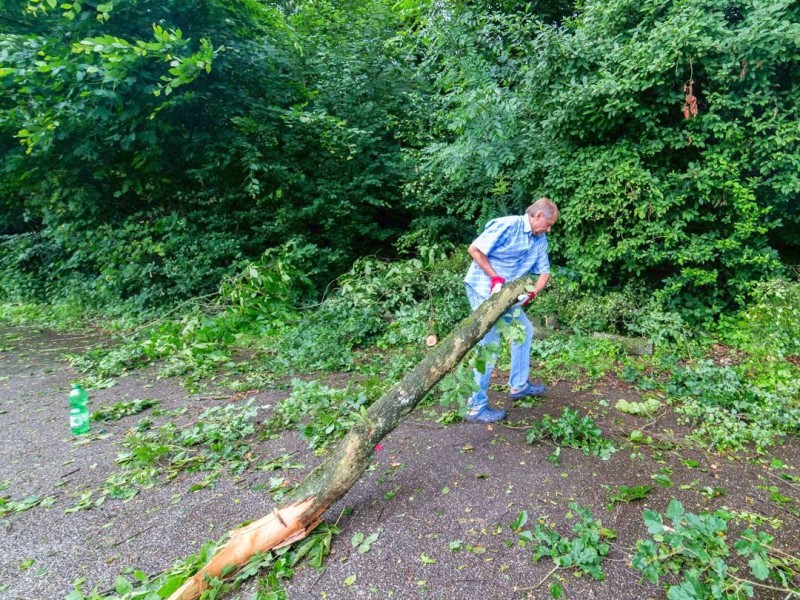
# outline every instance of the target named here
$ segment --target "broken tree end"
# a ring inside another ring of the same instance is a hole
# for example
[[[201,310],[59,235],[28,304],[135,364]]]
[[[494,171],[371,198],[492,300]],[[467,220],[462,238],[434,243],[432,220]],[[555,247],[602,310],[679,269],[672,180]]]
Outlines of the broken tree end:
[[[235,566],[237,570],[246,564],[256,552],[265,552],[297,541],[305,537],[321,521],[321,514],[313,515],[310,520],[307,514],[314,504],[314,498],[309,498],[283,507],[252,523],[231,532],[231,537],[219,550],[209,562],[170,596],[168,600],[195,600],[207,587],[205,582],[206,576],[218,578],[227,567]]]

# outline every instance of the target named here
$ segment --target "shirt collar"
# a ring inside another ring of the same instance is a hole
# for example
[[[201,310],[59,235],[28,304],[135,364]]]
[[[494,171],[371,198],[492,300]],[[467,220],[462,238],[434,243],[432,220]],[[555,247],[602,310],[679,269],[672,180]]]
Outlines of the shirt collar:
[[[523,224],[523,231],[528,234],[534,237],[535,237],[532,231],[532,230],[529,217],[528,217],[527,213],[522,214]]]

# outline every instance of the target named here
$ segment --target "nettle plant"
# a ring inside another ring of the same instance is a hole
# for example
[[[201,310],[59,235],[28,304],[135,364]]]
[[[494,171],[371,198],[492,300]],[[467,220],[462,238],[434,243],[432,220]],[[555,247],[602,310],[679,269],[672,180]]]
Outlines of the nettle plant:
[[[611,341],[579,335],[575,335],[564,338],[536,339],[532,346],[532,356],[540,361],[539,369],[552,377],[581,379],[586,378],[592,381],[597,381],[614,369],[615,365],[621,354],[619,346]]]
[[[652,539],[638,541],[632,565],[654,584],[665,578],[670,580],[678,576],[678,584],[666,584],[667,596],[670,600],[704,600],[712,598],[730,600],[754,597],[754,588],[772,589],[790,597],[800,597],[800,590],[797,586],[800,560],[772,546],[773,536],[747,528],[733,544],[737,555],[747,560],[748,570],[732,565],[728,534],[728,523],[734,516],[723,509],[707,515],[687,513],[679,500],[672,500],[663,515],[651,510],[644,510],[643,518]]]

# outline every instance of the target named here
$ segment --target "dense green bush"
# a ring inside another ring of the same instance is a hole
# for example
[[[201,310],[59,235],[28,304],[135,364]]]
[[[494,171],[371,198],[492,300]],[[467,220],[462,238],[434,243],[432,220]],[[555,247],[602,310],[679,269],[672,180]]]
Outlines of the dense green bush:
[[[600,0],[581,3],[574,16],[549,27],[536,18],[535,5],[528,14],[497,7],[459,5],[452,10],[436,5],[420,34],[426,45],[426,65],[440,88],[440,101],[428,145],[420,155],[428,211],[482,220],[511,211],[520,212],[537,195],[550,195],[562,209],[562,217],[550,238],[555,261],[568,267],[592,290],[620,289],[633,282],[695,319],[705,319],[744,299],[752,283],[779,271],[777,248],[788,258],[798,253],[798,208],[793,200],[800,190],[797,143],[800,99],[799,8],[791,1],[742,5],[726,1],[681,2]]]
[[[663,311],[697,322],[744,302],[753,282],[773,276],[798,253],[798,95],[798,7],[790,1],[746,6],[719,0],[690,3],[624,0],[554,3],[385,1],[293,2],[279,7],[248,1],[235,4],[205,0],[86,5],[35,2],[7,1],[10,18],[0,40],[0,233],[37,235],[1,245],[4,297],[48,301],[76,288],[88,303],[142,310],[215,290],[221,280],[266,251],[290,243],[306,250],[305,273],[319,290],[363,256],[449,241],[466,244],[488,217],[520,211],[535,197],[546,193],[560,204],[563,216],[550,239],[553,259],[585,296],[580,327],[619,330],[635,319],[642,297],[655,297]],[[596,293],[607,295],[601,308],[592,303]]]
[[[351,270],[337,280],[337,288],[320,304],[303,311],[298,322],[274,336],[269,337],[267,343],[273,350],[275,360],[285,362],[287,368],[302,370],[337,369],[353,369],[359,350],[374,347],[385,350],[409,349],[412,353],[398,364],[403,365],[420,355],[426,334],[445,335],[470,312],[462,281],[467,264],[466,253],[454,253],[450,258],[438,247],[423,249],[419,257],[391,262],[371,258],[358,261]]]
[[[753,353],[781,359],[789,356],[800,357],[800,283],[783,280],[772,280],[760,284],[754,288],[751,302],[745,310],[739,313],[725,317],[721,322],[719,328],[724,340],[738,348]]]
[[[130,3],[94,5],[33,3],[36,15],[25,11],[25,2],[8,2],[11,27],[0,35],[0,234],[36,233],[36,241],[3,244],[0,258],[13,277],[3,282],[5,298],[58,299],[65,287],[81,287],[80,295],[94,304],[138,310],[167,306],[180,299],[216,290],[221,280],[267,249],[292,243],[315,250],[305,272],[320,288],[349,268],[357,257],[389,248],[409,218],[402,190],[410,167],[401,150],[402,124],[416,108],[409,93],[418,84],[403,55],[405,46],[386,43],[398,33],[402,18],[383,0],[356,3],[322,2],[268,6],[248,0],[234,5],[214,0],[155,2]]]

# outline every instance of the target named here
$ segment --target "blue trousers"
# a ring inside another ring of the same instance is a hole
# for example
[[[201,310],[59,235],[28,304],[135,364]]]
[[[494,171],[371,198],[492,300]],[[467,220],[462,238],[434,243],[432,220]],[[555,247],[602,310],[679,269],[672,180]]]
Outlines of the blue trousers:
[[[511,349],[511,367],[509,379],[509,384],[512,389],[521,389],[525,387],[529,379],[530,365],[530,350],[534,332],[533,326],[523,310],[518,306],[514,306],[501,317],[505,322],[510,324],[514,319],[523,325],[525,332],[525,339],[522,343],[512,342]],[[475,369],[474,374],[475,381],[479,388],[471,397],[468,403],[469,411],[477,411],[489,404],[487,394],[492,372],[497,360],[497,354],[493,354],[491,360],[487,361],[485,371],[482,373]],[[478,295],[468,284],[466,288],[468,298],[473,312],[487,299]],[[495,325],[477,345],[495,344],[500,343],[501,335]]]

